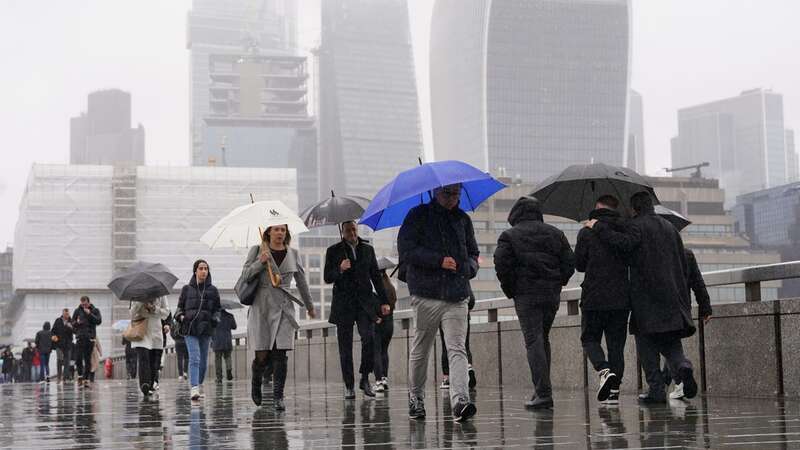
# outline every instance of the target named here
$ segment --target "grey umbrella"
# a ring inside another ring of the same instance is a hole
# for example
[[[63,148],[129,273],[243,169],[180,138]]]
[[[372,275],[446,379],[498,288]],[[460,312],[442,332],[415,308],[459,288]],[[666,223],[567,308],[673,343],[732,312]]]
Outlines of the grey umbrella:
[[[244,308],[244,307],[238,300],[234,300],[226,298],[222,299],[221,300],[221,305],[222,309],[231,310]]]
[[[549,178],[537,186],[531,195],[535,196],[542,204],[542,213],[567,218],[579,221],[587,219],[590,213],[594,208],[597,199],[604,195],[612,195],[618,199],[625,210],[630,209],[630,197],[639,192],[646,192],[650,194],[655,205],[659,202],[651,185],[640,175],[631,169],[612,166],[600,163],[570,166],[560,173]]]
[[[683,230],[686,227],[692,223],[690,220],[675,211],[660,205],[655,205],[655,213],[662,217],[668,221],[679,231]]]
[[[384,270],[389,269],[396,267],[398,263],[397,262],[395,258],[385,256],[380,258],[377,262],[379,271],[380,270]]]
[[[366,198],[358,196],[336,196],[331,190],[331,197],[309,207],[300,214],[300,217],[309,229],[319,227],[331,225],[338,225],[347,221],[356,220],[361,217],[365,209],[369,205],[370,200]]]
[[[117,272],[112,278],[108,286],[118,299],[122,300],[143,301],[169,294],[171,289],[178,279],[167,267],[162,264],[138,261],[127,268]]]

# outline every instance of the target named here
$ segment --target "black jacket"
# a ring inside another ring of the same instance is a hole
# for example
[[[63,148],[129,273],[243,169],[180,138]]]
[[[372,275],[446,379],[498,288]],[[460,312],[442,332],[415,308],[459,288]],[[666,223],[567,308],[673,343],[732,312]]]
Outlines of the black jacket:
[[[225,310],[221,310],[219,323],[217,325],[212,340],[212,348],[214,352],[227,351],[233,351],[232,339],[232,335],[231,331],[237,329],[237,324],[233,315]]]
[[[508,221],[512,227],[501,234],[494,255],[494,264],[498,279],[505,295],[518,301],[542,304],[559,302],[562,286],[566,285],[574,272],[575,259],[574,254],[564,233],[555,227],[544,223],[538,200],[531,197],[521,197],[514,205],[509,214]]]
[[[479,252],[471,219],[466,213],[457,207],[452,210],[445,209],[434,200],[430,203],[420,205],[410,210],[399,231],[397,241],[400,263],[405,266],[407,284],[411,295],[454,302],[461,301],[469,297],[469,280],[477,276]],[[457,268],[456,272],[441,268],[444,257],[455,258]]]
[[[212,283],[211,274],[209,273],[204,283],[199,287],[194,274],[188,284],[182,287],[175,316],[181,324],[181,334],[192,336],[213,336],[215,324],[219,321],[220,303],[220,297],[217,289]]]
[[[710,301],[710,297],[707,291],[702,274],[697,263],[695,255],[688,247],[685,251],[687,259],[689,274],[688,282],[690,289],[694,292],[695,300],[698,305],[698,311],[701,318],[712,315],[713,313]]]
[[[593,226],[600,239],[611,244],[615,248],[630,255],[631,323],[631,333],[667,335],[680,338],[691,336],[696,330],[691,317],[688,280],[689,276],[687,259],[681,238],[677,230],[665,219],[651,211],[642,213],[630,221],[625,233],[616,232],[610,224],[600,221]]]
[[[333,282],[333,295],[329,323],[337,324],[348,317],[353,317],[360,310],[366,312],[373,322],[376,320],[380,305],[388,303],[381,274],[378,268],[373,247],[359,237],[354,260],[351,247],[346,242],[342,241],[329,247],[326,252],[324,271],[324,281],[329,284]],[[344,272],[340,272],[339,267],[341,263],[347,256],[351,261],[351,268]]]
[[[599,239],[595,231],[588,228],[582,228],[578,234],[575,250],[575,264],[577,271],[585,273],[585,278],[581,285],[582,289],[580,306],[584,310],[590,311],[605,310],[626,310],[630,309],[628,270],[625,254]],[[619,213],[613,210],[604,208],[595,210],[590,213],[589,218],[601,220],[612,226],[616,232],[624,232],[624,222]]]
[[[77,339],[96,339],[96,327],[102,323],[102,319],[100,311],[94,305],[90,305],[90,313],[86,313],[83,308],[79,306],[74,312],[72,318],[75,335]]]
[[[53,348],[53,344],[52,339],[53,333],[48,329],[43,329],[36,333],[35,340],[36,346],[40,353],[50,353]]]
[[[73,341],[73,328],[72,328],[66,324],[72,324],[72,320],[71,318],[65,323],[62,317],[58,317],[54,322],[52,330],[53,335],[59,336],[58,342],[55,343],[55,348],[64,350],[65,349],[69,349]]]
[[[34,356],[34,349],[29,347],[26,347],[22,350],[21,355],[21,361],[27,366],[33,365],[32,364],[32,363]]]
[[[12,373],[14,366],[15,361],[12,353],[8,351],[4,351],[2,354],[2,373],[7,374]]]

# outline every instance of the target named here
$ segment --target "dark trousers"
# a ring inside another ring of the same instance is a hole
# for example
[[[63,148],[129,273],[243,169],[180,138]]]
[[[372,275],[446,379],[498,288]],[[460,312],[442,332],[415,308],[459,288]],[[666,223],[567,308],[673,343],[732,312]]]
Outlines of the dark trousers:
[[[163,353],[163,349],[154,349],[152,350],[155,354],[154,356],[156,361],[154,370],[152,367],[151,369],[153,372],[153,381],[157,383],[160,381],[161,362]]]
[[[61,381],[69,376],[69,369],[71,357],[70,351],[70,347],[68,346],[65,348],[57,348],[57,376]]]
[[[157,373],[160,363],[160,350],[153,350],[140,347],[135,349],[138,357],[137,366],[138,366],[139,386],[144,385],[145,383],[152,387],[154,381],[158,381]]]
[[[551,351],[549,335],[559,304],[555,303],[534,304],[521,301],[515,301],[515,307],[524,338],[529,366],[531,371],[532,381],[535,387],[537,396],[543,398],[552,396],[552,387],[550,377]]]
[[[627,336],[627,330],[629,310],[594,311],[590,310],[582,312],[581,323],[581,341],[585,352],[594,369],[598,371],[609,368],[617,377],[612,389],[618,389],[624,374],[624,352]],[[607,349],[607,357],[604,352],[601,342],[604,335]]]
[[[175,348],[178,376],[182,376],[187,375],[188,369],[188,352],[187,348],[185,344],[181,345],[176,343]]]
[[[367,377],[369,373],[373,371],[374,362],[374,324],[369,318],[366,313],[362,311],[345,316],[337,325],[337,336],[341,367],[343,379],[346,387],[350,389],[354,389],[353,354],[352,356],[353,336],[353,324],[357,326],[358,332],[361,339],[361,359],[359,371],[361,374],[362,378]]]
[[[274,398],[284,398],[284,389],[288,371],[288,359],[287,350],[279,350],[274,347],[272,351],[256,351],[254,359],[252,363],[252,378],[251,380],[253,389],[261,389],[261,385],[268,363],[272,370],[274,379],[273,384],[273,394]]]
[[[232,372],[231,355],[232,350],[224,350],[222,351],[215,351],[215,367],[216,381],[222,381],[223,377],[223,361],[224,359],[227,369],[227,373]]]
[[[441,341],[441,358],[442,374],[445,376],[449,376],[449,362],[446,343],[445,344],[444,332],[440,324],[439,328],[439,332]],[[467,331],[465,343],[465,347],[467,356],[468,364],[471,365],[473,360],[470,348],[469,340],[470,334],[470,321],[471,317],[468,312],[467,319]]]
[[[382,323],[375,326],[375,365],[374,369],[376,381],[384,377],[388,377],[389,359],[389,347],[394,331],[394,319],[390,316],[385,318]]]
[[[94,374],[91,370],[91,360],[94,347],[94,342],[89,338],[82,337],[78,339],[75,347],[77,354],[75,359],[78,376],[83,378],[85,380],[94,381]]]
[[[136,350],[132,348],[126,348],[125,355],[125,361],[127,374],[129,379],[133,379],[137,378],[137,362],[138,356]]]
[[[676,382],[681,382],[680,377],[681,369],[692,368],[692,364],[685,356],[680,338],[672,336],[651,335],[637,334],[635,338],[640,361],[648,386],[650,395],[654,397],[665,397],[665,384],[660,365],[660,355],[664,357],[668,368]]]

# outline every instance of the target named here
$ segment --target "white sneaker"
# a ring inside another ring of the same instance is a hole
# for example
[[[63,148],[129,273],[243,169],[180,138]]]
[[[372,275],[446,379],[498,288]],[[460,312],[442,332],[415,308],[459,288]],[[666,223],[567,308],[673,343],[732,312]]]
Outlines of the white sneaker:
[[[685,397],[683,387],[683,383],[679,383],[675,385],[675,389],[669,394],[669,398],[672,399],[682,399]]]
[[[183,380],[183,376],[181,375],[178,376],[178,381],[182,381]]]
[[[598,373],[599,377],[599,385],[597,393],[597,400],[602,402],[607,400],[609,396],[613,382],[617,378],[615,374],[610,371],[610,369],[603,369]]]
[[[382,377],[382,379],[380,381],[381,383],[387,391],[389,388],[389,386],[387,377]]]
[[[374,392],[383,392],[385,391],[385,387],[383,385],[379,380],[374,386],[374,389],[373,387]]]
[[[195,386],[191,388],[191,400],[196,401],[200,400],[201,398],[200,388],[197,386]]]
[[[450,387],[449,378],[444,378],[440,386],[440,389],[445,390],[449,389]]]
[[[154,391],[158,391],[159,389],[159,384],[158,382],[154,382],[153,385],[153,389]]]

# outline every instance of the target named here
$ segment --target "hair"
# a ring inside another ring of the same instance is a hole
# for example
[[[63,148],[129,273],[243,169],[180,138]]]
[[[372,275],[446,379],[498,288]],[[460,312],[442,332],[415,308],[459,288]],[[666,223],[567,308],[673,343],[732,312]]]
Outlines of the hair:
[[[352,224],[357,226],[357,222],[354,220],[348,220],[341,223],[342,228],[343,227],[348,224]]]
[[[90,302],[90,298],[89,297],[84,295],[80,297],[80,301],[83,302],[84,300],[88,302]]]
[[[70,311],[70,309],[68,308],[63,308],[62,311],[62,313],[65,312],[69,313]]]
[[[288,225],[275,225],[278,226],[284,226],[286,229],[286,234],[284,242],[285,246],[289,247],[291,242],[291,234],[289,230]],[[270,241],[269,233],[273,226],[269,226],[271,227],[267,227],[263,234],[262,238],[264,242],[269,243]]]
[[[596,203],[600,203],[612,209],[617,209],[619,205],[619,202],[617,198],[611,195],[603,195],[597,199]]]
[[[210,267],[207,261],[203,259],[197,259],[193,264],[193,274],[195,274],[196,273],[198,268],[201,263],[205,263],[210,273]]]
[[[631,206],[638,216],[639,215],[644,213],[653,212],[654,208],[652,198],[648,192],[638,192],[631,197]]]

